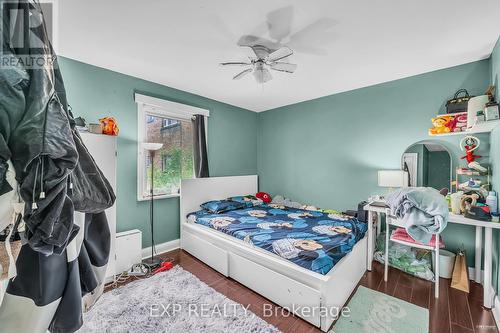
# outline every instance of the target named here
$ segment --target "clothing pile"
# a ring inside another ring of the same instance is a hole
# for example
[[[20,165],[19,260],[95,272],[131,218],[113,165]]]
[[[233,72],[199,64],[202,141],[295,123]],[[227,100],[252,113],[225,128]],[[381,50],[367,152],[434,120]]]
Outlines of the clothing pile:
[[[12,249],[11,242],[20,238],[22,245],[14,267],[4,264],[2,269],[8,269],[9,283],[0,308],[0,332],[74,332],[81,326],[83,306],[90,307],[102,291],[110,246],[110,234],[104,210],[113,205],[115,198],[112,188],[95,163],[82,141],[68,107],[65,90],[57,59],[49,40],[40,5],[32,0],[0,0],[0,7],[2,11],[2,34],[0,84],[0,223],[2,230],[9,226],[9,232],[0,248],[8,252]],[[16,176],[8,182],[8,172]],[[8,253],[9,261],[15,256]]]
[[[386,200],[392,215],[402,220],[408,234],[416,241],[424,244],[428,244],[433,234],[441,233],[447,225],[449,210],[445,197],[437,190],[429,187],[409,187],[399,189],[390,194]]]

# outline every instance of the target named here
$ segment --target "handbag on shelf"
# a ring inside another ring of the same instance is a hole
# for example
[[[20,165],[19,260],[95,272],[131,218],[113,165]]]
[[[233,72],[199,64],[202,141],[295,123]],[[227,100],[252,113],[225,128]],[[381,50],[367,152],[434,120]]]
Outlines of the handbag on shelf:
[[[453,288],[469,293],[470,289],[470,285],[467,265],[466,261],[465,250],[460,250],[457,254],[455,260],[452,277],[451,286]]]
[[[447,114],[463,112],[467,112],[468,106],[468,101],[475,96],[470,96],[467,90],[465,89],[459,89],[455,94],[453,98],[447,101],[446,106],[446,112]]]

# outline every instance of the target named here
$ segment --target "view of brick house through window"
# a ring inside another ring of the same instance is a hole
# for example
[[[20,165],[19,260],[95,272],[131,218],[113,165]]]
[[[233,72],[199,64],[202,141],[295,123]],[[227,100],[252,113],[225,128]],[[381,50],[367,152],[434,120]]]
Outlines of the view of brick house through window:
[[[192,125],[191,121],[161,117],[154,115],[146,114],[146,129],[144,142],[162,143],[163,147],[155,153],[154,161],[150,160],[149,156],[145,157],[146,170],[143,181],[145,182],[143,188],[147,195],[150,190],[151,168],[153,168],[154,176],[154,183],[155,195],[179,194],[180,182],[182,178],[194,178],[193,163],[193,138]]]

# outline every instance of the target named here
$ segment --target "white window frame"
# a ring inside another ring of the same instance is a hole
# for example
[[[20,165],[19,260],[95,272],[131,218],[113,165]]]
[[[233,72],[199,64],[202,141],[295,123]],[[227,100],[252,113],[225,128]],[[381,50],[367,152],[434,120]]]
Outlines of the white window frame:
[[[143,178],[145,170],[144,166],[146,153],[142,146],[145,135],[146,119],[145,115],[147,114],[159,117],[183,120],[191,120],[194,115],[200,114],[205,116],[205,134],[207,137],[207,119],[209,116],[209,110],[153,97],[135,93],[134,98],[138,108],[137,117],[138,124],[137,141],[137,201],[143,201],[150,200],[150,195],[144,195],[143,187]],[[179,194],[166,194],[164,195],[155,195],[153,199],[162,199],[166,198],[179,197]]]

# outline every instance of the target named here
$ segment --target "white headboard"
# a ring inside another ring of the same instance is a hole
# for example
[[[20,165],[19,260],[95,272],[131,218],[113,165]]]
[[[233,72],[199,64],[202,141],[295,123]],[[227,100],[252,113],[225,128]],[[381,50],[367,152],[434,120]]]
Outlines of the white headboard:
[[[257,175],[250,175],[246,176],[215,177],[191,179],[185,179],[181,181],[180,208],[180,219],[181,223],[186,222],[186,215],[195,211],[200,210],[200,204],[211,200],[224,199],[232,196],[254,194],[258,192],[258,179]]]

